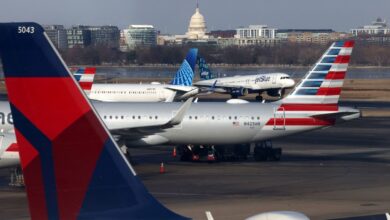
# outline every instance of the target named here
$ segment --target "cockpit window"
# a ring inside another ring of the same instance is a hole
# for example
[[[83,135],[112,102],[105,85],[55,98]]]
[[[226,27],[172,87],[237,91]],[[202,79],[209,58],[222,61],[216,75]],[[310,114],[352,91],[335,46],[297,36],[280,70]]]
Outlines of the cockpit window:
[[[288,76],[284,76],[279,79],[290,79],[290,77]]]

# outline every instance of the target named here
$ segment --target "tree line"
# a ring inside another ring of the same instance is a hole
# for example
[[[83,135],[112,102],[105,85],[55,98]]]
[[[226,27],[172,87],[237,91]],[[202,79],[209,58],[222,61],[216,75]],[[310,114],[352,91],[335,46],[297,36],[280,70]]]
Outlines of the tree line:
[[[199,46],[199,55],[205,58],[208,63],[213,64],[252,65],[312,65],[330,45],[306,44],[283,43],[272,47],[258,46],[248,46],[244,47],[232,46],[228,47],[206,46]],[[65,60],[69,65],[137,65],[160,64],[175,65],[180,64],[191,46],[186,45],[181,46],[165,46],[141,47],[129,52],[122,52],[116,49],[104,47],[97,47],[75,48],[64,50],[60,52]],[[382,45],[361,43],[357,42],[351,60],[351,65],[376,66],[390,66],[390,45]]]

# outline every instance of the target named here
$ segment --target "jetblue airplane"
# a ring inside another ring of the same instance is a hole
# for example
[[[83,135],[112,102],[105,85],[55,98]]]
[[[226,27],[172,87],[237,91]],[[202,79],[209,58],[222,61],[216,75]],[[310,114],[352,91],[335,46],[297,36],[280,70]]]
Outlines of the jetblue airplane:
[[[256,93],[260,94],[255,98],[259,101],[262,101],[262,97],[261,94],[266,91],[269,96],[275,96],[282,97],[285,93],[285,89],[292,88],[295,84],[294,80],[290,78],[289,74],[281,73],[272,73],[251,75],[243,76],[239,76],[216,78],[203,58],[199,57],[198,61],[201,80],[193,84],[198,87],[203,91],[207,91],[226,94],[231,94],[232,98],[237,98],[241,96],[245,96],[251,93]]]
[[[227,145],[246,145],[331,126],[339,122],[351,120],[360,117],[360,111],[356,109],[347,107],[340,107],[338,103],[341,90],[354,43],[353,41],[341,41],[332,44],[292,93],[283,99],[273,103],[251,103],[239,104],[202,102],[198,103],[192,103],[192,98],[183,103],[113,103],[95,102],[94,106],[104,122],[120,143],[127,146],[146,146],[168,144],[191,146],[205,145],[209,147],[223,148]],[[264,152],[255,149],[255,157],[263,158]],[[12,129],[12,124],[7,123],[2,126],[4,131]],[[6,116],[11,111],[5,107],[2,111]],[[9,106],[6,103],[0,106]],[[63,107],[68,107],[65,102]]]
[[[5,23],[0,25],[0,52],[2,56],[5,80],[8,93],[27,194],[31,219],[35,220],[56,219],[70,220],[75,219],[188,219],[169,210],[154,198],[146,189],[112,137],[79,85],[78,85],[41,26],[35,23]],[[307,220],[308,216],[295,212],[271,212],[252,216],[249,220]],[[353,43],[349,42],[332,44],[325,58],[335,49],[347,54]],[[388,219],[388,215],[381,215],[379,219]],[[302,111],[299,106],[293,105],[295,110]],[[324,106],[315,106],[314,108],[326,109]],[[300,87],[297,91],[302,90],[307,91],[305,87]],[[322,116],[328,116],[333,114],[325,113]],[[339,109],[337,114],[344,114]]]
[[[110,102],[169,102],[185,100],[198,94],[200,90],[192,85],[198,50],[194,48],[189,51],[180,68],[173,79],[170,84],[150,83],[152,84],[131,84],[127,83],[115,84],[93,84],[88,88],[83,88],[87,93],[89,98],[94,100]]]

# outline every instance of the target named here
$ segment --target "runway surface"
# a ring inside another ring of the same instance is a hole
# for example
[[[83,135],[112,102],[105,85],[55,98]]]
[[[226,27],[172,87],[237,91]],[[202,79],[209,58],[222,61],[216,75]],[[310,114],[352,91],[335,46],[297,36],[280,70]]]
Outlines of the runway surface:
[[[211,164],[181,162],[171,157],[171,152],[155,148],[143,149],[135,149],[131,150],[136,163],[135,168],[149,190],[154,195],[167,206],[180,214],[198,219],[205,219],[205,211],[211,211],[215,219],[241,219],[262,212],[276,210],[290,210],[303,212],[313,219],[323,219],[390,212],[390,118],[364,118],[330,128],[274,141],[275,146],[282,147],[284,152],[281,162],[254,162],[252,158],[243,162],[227,162]],[[7,186],[8,171],[3,169],[0,173],[0,219],[28,219],[27,201],[23,189],[12,189]],[[167,173],[159,175],[159,164],[164,161]]]

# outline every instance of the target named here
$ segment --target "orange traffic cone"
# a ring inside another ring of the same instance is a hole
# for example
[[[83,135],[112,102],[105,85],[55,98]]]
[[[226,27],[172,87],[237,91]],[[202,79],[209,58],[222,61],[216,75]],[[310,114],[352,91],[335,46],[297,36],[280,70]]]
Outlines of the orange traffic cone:
[[[160,168],[160,172],[161,174],[165,173],[164,163],[162,162],[161,161]]]
[[[174,157],[174,159],[177,155],[177,151],[175,146],[172,153],[172,157]]]

